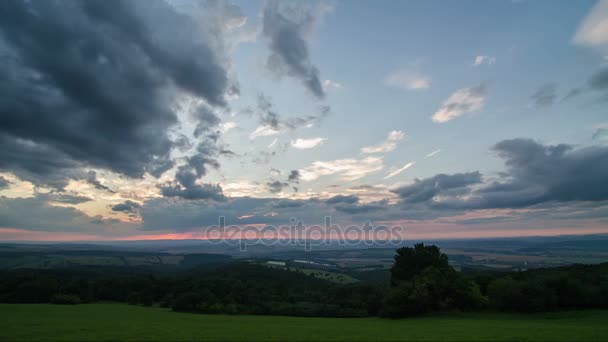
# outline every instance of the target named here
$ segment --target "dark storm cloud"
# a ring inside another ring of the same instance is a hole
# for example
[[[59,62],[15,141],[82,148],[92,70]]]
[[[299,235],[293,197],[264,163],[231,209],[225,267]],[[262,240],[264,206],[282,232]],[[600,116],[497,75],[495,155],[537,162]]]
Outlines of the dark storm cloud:
[[[224,95],[230,85],[226,71],[207,37],[201,33],[200,26],[187,16],[176,12],[173,7],[162,1],[10,1],[0,1],[0,48],[3,59],[0,65],[0,117],[0,170],[12,171],[21,179],[62,188],[70,178],[87,178],[81,168],[90,167],[106,169],[132,177],[141,177],[147,172],[157,176],[173,166],[168,156],[173,144],[168,135],[168,128],[178,122],[172,101],[174,89],[188,93],[216,106],[225,106]]]
[[[267,67],[279,75],[288,75],[301,81],[306,88],[315,96],[320,99],[324,98],[325,94],[319,76],[319,70],[311,63],[306,37],[315,21],[318,14],[308,9],[293,6],[289,9],[277,0],[270,0],[265,3],[263,11],[263,34],[268,39],[272,53],[268,59]]]
[[[208,200],[223,201],[225,198],[222,188],[218,185],[208,184],[201,184],[197,183],[197,180],[200,176],[196,170],[188,165],[183,165],[178,168],[174,181],[170,183],[159,186],[160,189],[163,196],[168,197],[178,197],[189,200],[199,200],[203,199]]]
[[[124,202],[111,207],[112,211],[122,212],[129,213],[135,213],[141,208],[141,204],[128,200]]]
[[[531,196],[530,201],[537,203],[552,201],[566,202],[571,201],[599,201],[608,200],[608,146],[596,146],[577,149],[570,145],[544,145],[529,139],[513,139],[500,142],[494,146],[494,150],[504,159],[508,168],[507,173],[510,179],[498,186],[507,185],[513,187],[518,191],[523,187],[537,190],[536,196]],[[492,192],[494,185],[485,189],[485,193]],[[503,196],[508,196],[508,192]]]
[[[543,205],[550,203],[587,202],[599,202],[608,200],[608,146],[595,146],[577,149],[570,145],[543,145],[531,139],[512,139],[499,142],[492,148],[505,162],[507,170],[501,174],[500,179],[481,186],[481,175],[477,173],[450,175],[440,175],[422,180],[416,180],[414,184],[394,190],[405,203],[424,203],[431,209],[454,209],[458,210],[506,208],[522,208]],[[443,182],[448,179],[452,180],[449,186]],[[475,190],[469,185],[479,185]],[[444,197],[437,201],[439,195]]]
[[[436,195],[451,194],[456,192],[465,191],[471,185],[482,183],[482,178],[480,172],[471,172],[469,173],[462,173],[450,175],[444,174],[439,174],[430,178],[420,179],[415,179],[413,184],[397,188],[391,191],[400,197],[405,203],[417,203],[431,201]]]
[[[8,188],[11,183],[9,180],[1,176],[0,177],[0,190],[2,190]]]
[[[557,87],[554,83],[549,83],[543,85],[536,90],[531,96],[531,97],[536,107],[547,107],[552,105],[555,101],[557,97],[556,91]]]

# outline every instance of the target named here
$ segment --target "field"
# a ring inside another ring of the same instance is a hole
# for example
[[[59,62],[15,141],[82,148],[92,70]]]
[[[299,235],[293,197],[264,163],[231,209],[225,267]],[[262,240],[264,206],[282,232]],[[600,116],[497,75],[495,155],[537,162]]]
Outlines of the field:
[[[45,340],[62,341],[137,340],[153,341],[170,340],[254,340],[293,341],[315,340],[334,341],[374,341],[378,340],[431,341],[602,341],[608,340],[608,311],[587,311],[524,315],[500,314],[451,314],[399,320],[372,318],[351,319],[254,316],[203,315],[172,312],[166,309],[131,306],[120,304],[92,304],[72,306],[65,306],[42,304],[0,304],[0,340],[40,341]]]

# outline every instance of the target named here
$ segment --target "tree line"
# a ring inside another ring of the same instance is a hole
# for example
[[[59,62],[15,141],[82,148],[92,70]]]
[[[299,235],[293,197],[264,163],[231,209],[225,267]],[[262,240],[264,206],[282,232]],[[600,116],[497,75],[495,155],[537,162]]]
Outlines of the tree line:
[[[469,311],[490,310],[528,312],[570,309],[608,308],[608,264],[592,265],[580,265],[520,272],[479,272],[468,274],[456,271],[449,265],[447,256],[435,246],[418,244],[397,249],[388,284],[377,284],[365,281],[346,285],[333,283],[300,273],[274,269],[250,263],[240,262],[206,265],[192,270],[173,273],[150,272],[144,269],[126,271],[122,268],[103,267],[44,270],[12,270],[0,272],[0,303],[41,303],[72,304],[111,301],[150,306],[157,305],[179,311],[207,313],[338,317],[355,317],[378,316],[393,318],[417,315],[440,311]]]

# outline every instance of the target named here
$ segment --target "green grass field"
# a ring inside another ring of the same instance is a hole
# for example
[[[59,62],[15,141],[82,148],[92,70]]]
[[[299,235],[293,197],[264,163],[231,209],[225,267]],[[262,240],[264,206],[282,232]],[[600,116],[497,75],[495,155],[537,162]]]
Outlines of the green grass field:
[[[588,311],[525,315],[497,314],[455,314],[396,320],[373,318],[358,319],[207,315],[176,313],[166,309],[131,306],[120,304],[93,304],[70,306],[39,304],[0,304],[0,340],[11,340],[38,341],[42,340],[61,341],[142,340],[146,341],[183,340],[215,341],[219,340],[328,341],[375,341],[379,340],[432,341],[608,341],[608,311]]]

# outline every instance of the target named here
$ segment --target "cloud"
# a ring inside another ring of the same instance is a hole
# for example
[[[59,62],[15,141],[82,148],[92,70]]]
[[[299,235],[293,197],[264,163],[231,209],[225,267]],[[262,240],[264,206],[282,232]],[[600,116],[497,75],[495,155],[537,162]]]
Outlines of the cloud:
[[[359,198],[357,196],[351,195],[337,195],[325,200],[325,203],[330,204],[339,204],[337,203],[353,204],[359,202]]]
[[[219,185],[207,184],[193,184],[186,186],[175,184],[160,187],[162,195],[166,197],[179,197],[188,200],[192,200],[211,199],[217,201],[221,201],[225,200],[225,196],[223,194],[222,189]]]
[[[385,175],[384,179],[388,179],[398,175],[411,167],[416,163],[412,161],[413,162],[409,162],[402,167],[395,170],[391,172],[386,176]]]
[[[0,190],[7,189],[11,183],[9,180],[2,176],[0,176]]]
[[[473,66],[480,66],[485,64],[486,65],[492,65],[496,62],[496,58],[491,56],[479,55],[475,57],[473,62]]]
[[[424,90],[430,88],[431,82],[430,77],[426,76],[420,74],[415,72],[411,72],[407,70],[398,70],[393,72],[386,76],[384,82],[386,85],[399,88],[403,90]]]
[[[297,170],[292,170],[288,176],[288,182],[290,183],[294,183],[298,184],[300,180],[301,176],[300,172]]]
[[[548,83],[541,86],[531,95],[531,99],[532,99],[536,107],[547,107],[552,105],[555,101],[557,97],[556,90],[557,89],[556,85],[552,83]]]
[[[415,179],[413,184],[407,185],[391,190],[400,197],[405,203],[417,203],[430,201],[436,196],[466,189],[470,185],[482,183],[482,178],[480,172],[471,172],[469,173],[461,173],[450,175],[444,174],[440,174],[424,179]]]
[[[283,188],[287,187],[291,185],[293,190],[296,192],[298,191],[298,187],[295,185],[299,184],[301,176],[299,170],[292,170],[289,174],[286,181],[284,182],[276,180],[272,180],[266,183],[266,187],[269,192],[273,193],[277,193],[282,192]],[[275,172],[276,175],[280,175],[280,172],[277,173]]]
[[[115,220],[89,216],[79,210],[69,206],[55,206],[50,204],[49,201],[58,199],[60,195],[41,195],[29,198],[12,198],[0,197],[0,227],[6,227],[30,230],[56,232],[95,232],[103,235],[105,229],[114,229],[123,230],[133,226],[129,224],[125,224]],[[58,201],[56,202],[67,203],[64,201]]]
[[[276,181],[271,181],[266,183],[267,189],[272,193],[278,193],[282,191],[284,187],[286,187],[290,185],[288,183],[275,180]]]
[[[367,157],[362,159],[342,159],[330,161],[316,161],[306,168],[299,170],[302,180],[307,181],[311,181],[323,176],[334,175],[338,175],[342,180],[349,181],[359,179],[369,174],[383,169],[383,159],[378,157]]]
[[[485,94],[486,90],[484,85],[480,85],[475,87],[459,89],[448,98],[437,111],[433,114],[432,118],[433,122],[442,123],[452,120],[466,113],[474,112],[479,110],[483,107],[485,99]]]
[[[359,204],[339,204],[334,207],[337,211],[350,214],[357,214],[368,213],[372,212],[379,211],[386,209],[386,203],[382,202],[381,203]]]
[[[300,128],[307,128],[311,127],[315,124],[319,123],[330,114],[331,110],[330,106],[320,106],[318,114],[296,117],[284,118],[276,112],[270,99],[262,94],[258,98],[257,108],[256,112],[260,121],[259,125],[250,135],[250,139],[254,139],[258,137],[277,135],[289,131],[294,131]]]
[[[392,151],[396,148],[398,141],[404,139],[405,135],[402,131],[396,130],[392,130],[388,135],[386,140],[382,143],[378,145],[364,147],[360,149],[362,153],[370,154],[379,153],[384,153]]]
[[[111,207],[111,210],[117,212],[123,212],[133,214],[138,212],[141,207],[141,204],[128,200],[124,202]]]
[[[237,127],[237,126],[236,122],[230,121],[226,122],[222,122],[224,123],[220,124],[220,131],[223,133],[225,133]]]
[[[268,148],[272,148],[274,146],[278,143],[278,138],[274,138],[274,139],[268,146]]]
[[[70,204],[74,205],[88,202],[93,201],[93,198],[85,196],[66,193],[51,192],[49,193],[37,193],[34,197],[43,201],[50,202],[66,204]]]
[[[437,149],[437,150],[431,152],[426,155],[425,158],[430,158],[441,152],[441,149]]]
[[[602,69],[597,72],[590,77],[589,82],[588,82],[591,89],[600,91],[608,89],[608,69]]]
[[[254,131],[250,133],[249,138],[253,140],[254,139],[260,137],[276,135],[282,132],[269,126],[258,126]],[[271,147],[273,146],[269,146],[269,148]]]
[[[598,127],[597,127],[594,132],[592,136],[592,139],[595,140],[608,140],[608,125],[602,125]]]
[[[318,69],[310,60],[307,36],[317,20],[327,12],[327,7],[320,7],[316,9],[311,9],[300,6],[288,6],[276,0],[267,0],[263,9],[263,34],[268,39],[270,49],[272,53],[269,57],[267,63],[268,68],[280,76],[287,75],[301,81],[311,94],[320,99],[326,96],[320,80]]]
[[[492,148],[505,162],[507,168],[498,179],[484,184],[480,172],[449,175],[442,174],[416,181],[412,184],[393,190],[404,203],[423,203],[431,210],[462,210],[516,208],[527,208],[554,203],[585,202],[599,202],[608,201],[608,184],[605,176],[608,172],[608,146],[595,146],[575,149],[572,145],[543,145],[531,139],[512,139],[501,141]]]
[[[92,170],[88,171],[86,175],[86,182],[92,185],[97,189],[101,190],[105,190],[109,192],[115,192],[108,187],[102,184],[97,178],[97,174],[95,171]]]
[[[0,41],[5,57],[0,65],[0,92],[4,95],[0,101],[0,169],[15,173],[21,179],[61,188],[71,179],[85,177],[83,168],[105,169],[131,177],[141,178],[146,173],[157,175],[168,169],[173,143],[167,133],[178,122],[174,104],[176,92],[187,94],[215,106],[226,106],[225,94],[236,91],[227,74],[224,55],[217,44],[218,38],[205,33],[200,24],[162,1],[131,2],[123,1],[103,2],[54,1],[44,2],[10,1],[0,3]]]
[[[316,138],[304,139],[298,138],[300,139],[292,140],[291,142],[291,146],[298,149],[311,149],[318,146],[322,145],[327,139],[327,138],[318,137]]]
[[[341,83],[328,79],[327,79],[322,82],[323,88],[324,90],[335,89],[339,89],[343,88],[343,85]]]
[[[578,28],[573,38],[573,43],[580,45],[591,47],[604,47],[608,46],[608,1],[604,0],[599,0],[587,15]]]

